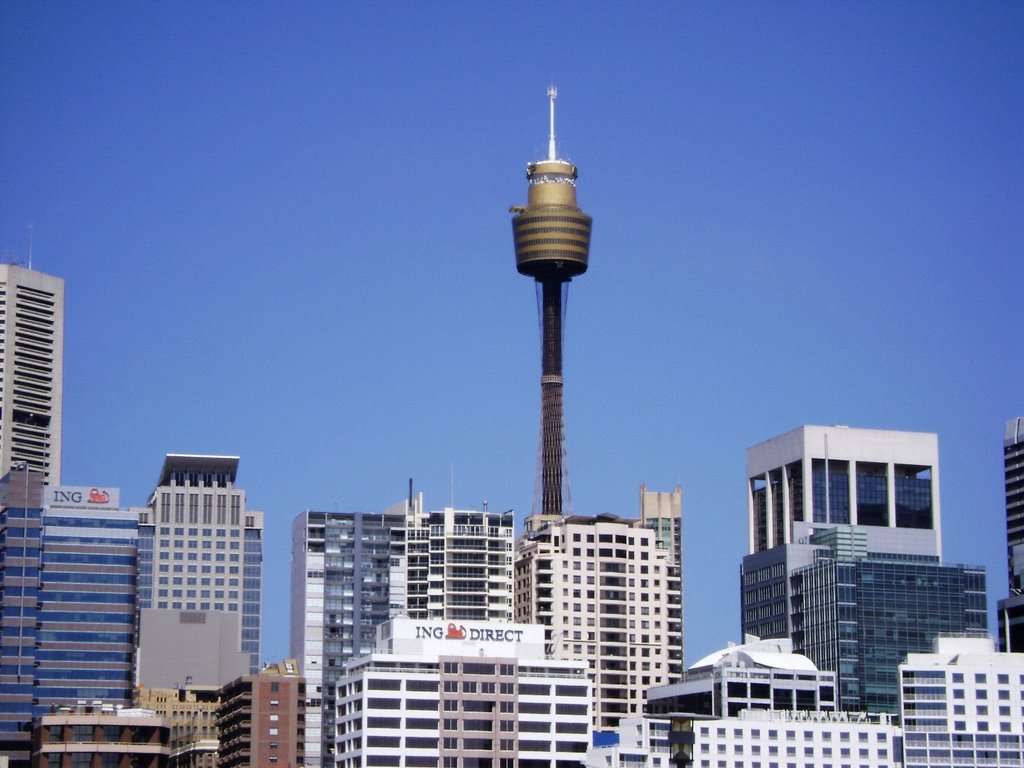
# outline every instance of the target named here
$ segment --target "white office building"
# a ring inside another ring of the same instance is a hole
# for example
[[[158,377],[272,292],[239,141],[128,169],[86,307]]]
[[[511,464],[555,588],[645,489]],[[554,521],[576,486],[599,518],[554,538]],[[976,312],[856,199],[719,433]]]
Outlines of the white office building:
[[[905,732],[905,768],[930,768],[950,765],[1001,766],[1024,766],[1024,653],[995,653],[993,641],[988,638],[940,637],[935,641],[935,653],[911,653],[900,667],[902,721]]]
[[[521,624],[396,618],[379,628],[377,651],[349,662],[337,688],[335,765],[341,768],[371,766],[465,768],[578,768],[590,743],[591,690],[585,662],[548,658],[542,626]]]
[[[673,768],[668,735],[670,725],[669,720],[640,717],[622,718],[613,733],[614,743],[594,746],[588,751],[586,763],[587,768]]]
[[[900,753],[900,730],[891,716],[884,713],[871,715],[840,712],[790,712],[774,710],[744,710],[738,717],[703,721],[693,719],[689,725],[692,735],[692,752],[687,761],[680,764],[701,768],[851,768],[891,768],[902,765]],[[670,735],[670,740],[679,741],[686,728]]]

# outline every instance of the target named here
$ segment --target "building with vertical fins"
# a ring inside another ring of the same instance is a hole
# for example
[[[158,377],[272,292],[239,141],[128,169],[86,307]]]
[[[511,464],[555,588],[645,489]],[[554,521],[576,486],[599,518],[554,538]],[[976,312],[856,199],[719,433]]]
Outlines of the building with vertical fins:
[[[182,623],[202,622],[201,612],[217,611],[235,614],[240,618],[240,648],[249,655],[251,673],[259,670],[262,568],[263,513],[247,509],[245,491],[236,485],[239,457],[205,455],[167,454],[147,507],[136,511],[139,516],[139,608],[178,611]]]
[[[554,120],[556,89],[552,86],[548,91],[550,106],[550,127],[548,157],[527,165],[528,201],[526,207],[516,206],[511,207],[517,269],[519,273],[534,278],[537,288],[542,334],[541,400],[542,404],[538,477],[531,523],[541,519],[557,519],[567,512],[569,495],[564,438],[562,353],[565,296],[570,279],[586,272],[588,265],[592,218],[580,210],[576,202],[577,167],[557,157]]]
[[[25,462],[34,471],[42,473],[46,484],[59,485],[61,476],[61,449],[64,299],[64,279],[11,264],[0,264],[0,410],[0,477]]]
[[[1000,651],[1024,652],[1024,417],[1018,417],[1007,422],[1004,435],[1004,462],[1009,596],[999,601],[997,610]]]
[[[765,638],[792,638],[794,651],[810,658],[820,669],[837,672],[840,709],[897,714],[899,709],[898,665],[908,653],[928,651],[939,634],[984,634],[988,631],[984,568],[941,563],[938,439],[935,434],[836,427],[805,426],[747,449],[749,549],[741,567],[741,624],[743,633]]]

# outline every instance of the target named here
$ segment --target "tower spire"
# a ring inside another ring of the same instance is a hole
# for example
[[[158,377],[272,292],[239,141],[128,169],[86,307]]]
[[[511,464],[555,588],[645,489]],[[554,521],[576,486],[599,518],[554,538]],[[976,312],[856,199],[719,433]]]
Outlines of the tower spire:
[[[554,85],[548,86],[547,94],[549,98],[550,106],[550,124],[549,137],[548,160],[553,161],[557,160],[555,130],[555,102],[557,98],[557,89]]]

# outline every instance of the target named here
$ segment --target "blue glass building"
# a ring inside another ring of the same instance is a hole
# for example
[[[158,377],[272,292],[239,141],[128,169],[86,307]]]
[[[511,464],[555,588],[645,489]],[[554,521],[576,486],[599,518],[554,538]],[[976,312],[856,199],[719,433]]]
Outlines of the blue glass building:
[[[38,635],[37,622],[42,506],[42,473],[28,471],[12,472],[0,479],[0,754],[9,755],[12,765],[27,764],[30,746],[36,648]]]
[[[117,488],[42,487],[42,474],[16,470],[0,480],[0,726],[0,753],[10,756],[12,765],[27,765],[32,717],[49,712],[53,707],[85,701],[130,707],[133,693],[132,676],[135,640],[137,518],[133,512],[119,509]]]

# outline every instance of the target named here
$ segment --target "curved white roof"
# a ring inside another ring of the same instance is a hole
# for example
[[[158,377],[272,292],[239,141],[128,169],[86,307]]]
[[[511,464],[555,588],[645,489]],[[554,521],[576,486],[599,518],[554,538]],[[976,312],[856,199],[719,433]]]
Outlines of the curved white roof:
[[[707,655],[689,667],[690,671],[708,667],[727,666],[730,661],[737,665],[751,665],[774,669],[784,669],[798,671],[815,672],[819,670],[810,659],[803,655],[792,652],[792,642],[788,639],[756,640],[742,645],[732,645]]]

